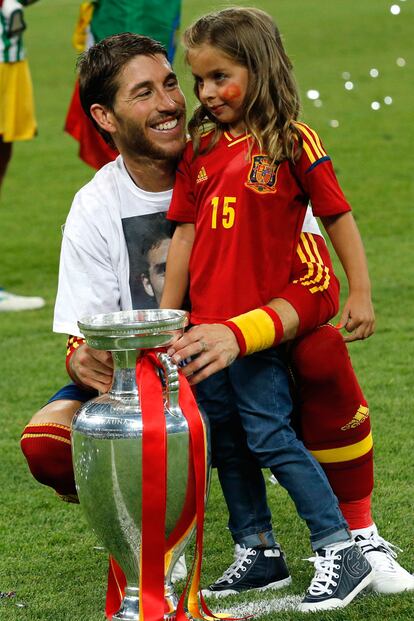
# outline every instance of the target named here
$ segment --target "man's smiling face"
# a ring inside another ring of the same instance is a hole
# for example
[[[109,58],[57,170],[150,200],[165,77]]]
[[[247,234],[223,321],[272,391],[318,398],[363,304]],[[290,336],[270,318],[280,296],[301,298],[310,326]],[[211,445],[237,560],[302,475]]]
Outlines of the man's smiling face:
[[[138,55],[131,59],[125,66],[117,81],[119,85],[114,104],[113,115],[113,123],[116,129],[113,135],[120,148],[136,155],[145,156],[151,159],[175,159],[182,153],[185,142],[185,100],[177,79],[167,59],[161,53],[153,56]]]

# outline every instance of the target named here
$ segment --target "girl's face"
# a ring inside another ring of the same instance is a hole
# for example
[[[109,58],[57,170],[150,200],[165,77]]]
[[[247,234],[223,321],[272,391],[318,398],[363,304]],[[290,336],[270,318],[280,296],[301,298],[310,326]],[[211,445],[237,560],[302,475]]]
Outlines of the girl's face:
[[[228,56],[216,48],[208,44],[203,45],[188,50],[188,60],[196,82],[198,98],[203,105],[208,108],[211,114],[220,122],[228,125],[234,136],[245,132],[243,108],[243,104],[248,84],[248,71],[246,67],[238,64]]]

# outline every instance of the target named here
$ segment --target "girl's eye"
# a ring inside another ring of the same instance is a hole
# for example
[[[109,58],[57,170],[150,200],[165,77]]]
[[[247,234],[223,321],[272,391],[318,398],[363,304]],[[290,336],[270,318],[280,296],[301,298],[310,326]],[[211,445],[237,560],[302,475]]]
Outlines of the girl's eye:
[[[217,73],[214,75],[214,79],[218,82],[223,81],[227,76],[223,73]]]

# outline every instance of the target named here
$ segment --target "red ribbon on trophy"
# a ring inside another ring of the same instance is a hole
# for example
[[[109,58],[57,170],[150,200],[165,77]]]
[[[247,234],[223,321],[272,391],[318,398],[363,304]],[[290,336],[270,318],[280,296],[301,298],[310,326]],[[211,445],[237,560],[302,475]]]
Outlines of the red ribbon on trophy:
[[[163,367],[154,351],[146,351],[137,359],[136,376],[141,405],[143,424],[142,447],[142,533],[140,587],[140,621],[162,621],[165,613],[164,588],[164,577],[166,557],[171,550],[188,532],[196,520],[196,552],[191,571],[177,609],[177,621],[188,621],[185,604],[192,618],[205,619],[198,602],[198,595],[202,561],[203,533],[207,478],[207,441],[205,427],[190,386],[179,370],[179,405],[188,423],[191,441],[189,472],[185,505],[181,515],[173,531],[166,540],[165,531],[167,464],[167,444],[162,387],[157,371]],[[122,570],[111,557],[110,563],[106,604],[106,615],[110,620],[120,607],[126,583]],[[201,605],[205,614],[214,618],[201,597]]]

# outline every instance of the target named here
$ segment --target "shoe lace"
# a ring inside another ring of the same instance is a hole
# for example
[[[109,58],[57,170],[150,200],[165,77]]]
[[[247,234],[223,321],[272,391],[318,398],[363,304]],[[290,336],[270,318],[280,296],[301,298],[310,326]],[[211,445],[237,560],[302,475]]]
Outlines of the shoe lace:
[[[387,563],[389,571],[395,571],[395,560],[398,556],[398,552],[402,552],[403,550],[397,546],[387,541],[376,533],[372,533],[368,538],[360,537],[356,537],[363,553],[366,554],[370,552],[379,552],[383,553],[381,560],[383,565]]]
[[[235,560],[222,575],[221,577],[217,579],[216,583],[231,581],[235,577],[240,578],[240,571],[245,571],[245,564],[251,564],[252,561],[250,557],[252,556],[256,556],[257,552],[254,548],[245,548],[241,546],[236,546],[235,553]]]
[[[308,589],[309,594],[316,596],[333,593],[331,587],[336,587],[337,583],[335,579],[339,579],[339,575],[335,570],[340,570],[340,565],[335,562],[342,559],[336,554],[334,549],[326,549],[326,556],[317,556],[304,559],[314,564],[315,570],[315,574]]]

